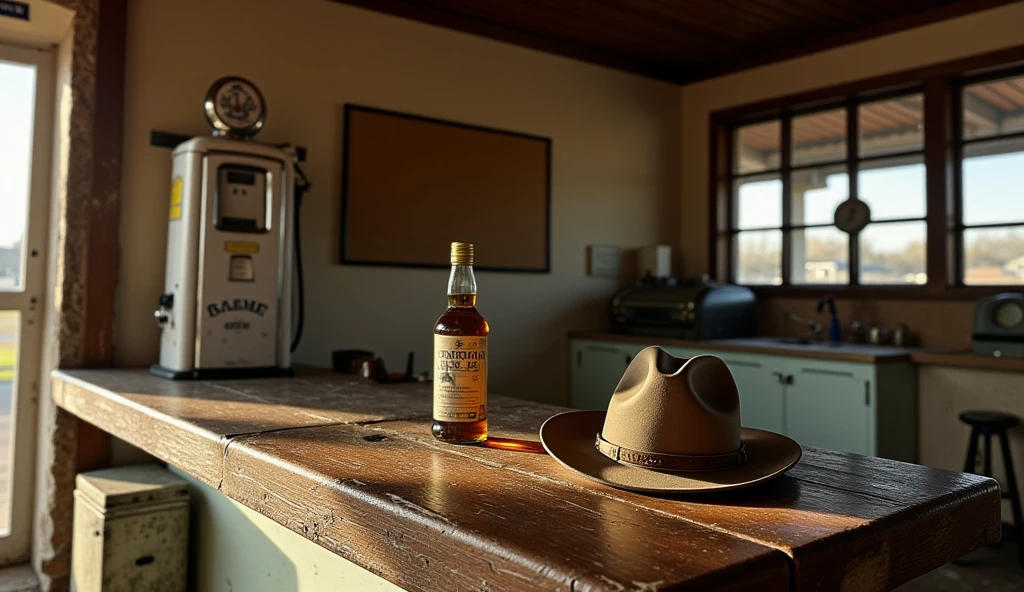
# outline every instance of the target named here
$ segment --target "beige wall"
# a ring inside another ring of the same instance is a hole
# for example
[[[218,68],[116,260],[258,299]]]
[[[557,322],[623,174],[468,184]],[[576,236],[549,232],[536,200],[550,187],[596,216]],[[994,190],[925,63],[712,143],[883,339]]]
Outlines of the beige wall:
[[[683,269],[688,274],[707,272],[708,210],[708,118],[710,113],[725,108],[914,68],[925,65],[1024,44],[1024,3],[1018,3],[959,18],[683,87],[682,92],[682,187],[681,232],[677,243],[681,249]],[[931,327],[921,336],[924,343],[935,345],[964,346],[969,343],[966,331],[974,303],[951,303],[943,309],[946,317],[955,319],[950,329]],[[875,302],[864,314],[864,321],[890,324],[906,320],[916,330],[929,322],[912,301]],[[813,302],[789,299],[784,303],[761,303],[762,313],[774,320],[783,309],[805,315],[813,313]]]
[[[290,141],[309,147],[308,173],[315,187],[306,200],[302,217],[307,284],[307,325],[297,360],[327,366],[331,349],[366,348],[381,353],[392,370],[402,370],[407,351],[416,350],[418,372],[429,368],[432,325],[445,306],[446,271],[338,266],[336,262],[340,186],[342,104],[351,102],[551,137],[553,141],[552,273],[546,275],[479,273],[480,308],[492,324],[492,390],[552,402],[567,402],[567,330],[604,326],[607,300],[619,282],[585,276],[585,245],[596,243],[629,247],[676,240],[679,215],[679,87],[669,84],[322,0],[245,2],[245,26],[224,26],[238,21],[239,2],[229,0],[164,2],[136,0],[129,3],[121,269],[117,315],[117,360],[122,365],[149,364],[158,358],[158,333],[151,317],[163,280],[170,152],[147,143],[151,128],[194,135],[208,133],[199,104],[209,84],[220,75],[237,74],[251,78],[262,89],[270,109],[261,141]],[[436,230],[458,240],[457,227]]]
[[[1000,372],[936,366],[919,366],[919,463],[929,466],[958,471],[963,469],[970,432],[970,427],[958,420],[959,413],[969,410],[981,410],[998,411],[1024,418],[1024,375],[1017,372]],[[1024,428],[1019,426],[1009,431],[1009,437],[1015,475],[1019,489],[1024,486]],[[997,438],[993,438],[993,475],[1006,487],[1004,463]],[[980,472],[983,467],[983,443],[979,443],[976,471]],[[1008,522],[1012,517],[1008,501],[1003,501],[1003,516]]]

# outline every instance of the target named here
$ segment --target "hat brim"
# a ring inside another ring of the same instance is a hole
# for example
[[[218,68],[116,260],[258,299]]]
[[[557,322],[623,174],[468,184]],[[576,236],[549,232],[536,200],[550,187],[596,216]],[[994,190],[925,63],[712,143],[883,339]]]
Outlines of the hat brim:
[[[603,428],[606,411],[569,411],[549,418],[540,428],[541,442],[549,454],[565,467],[593,479],[616,488],[649,493],[703,493],[729,490],[752,486],[780,475],[796,464],[802,453],[800,446],[790,438],[776,433],[750,428],[742,428],[741,436],[746,452],[746,462],[736,468],[710,472],[667,472],[625,465],[608,458],[596,449],[594,443],[596,434]]]

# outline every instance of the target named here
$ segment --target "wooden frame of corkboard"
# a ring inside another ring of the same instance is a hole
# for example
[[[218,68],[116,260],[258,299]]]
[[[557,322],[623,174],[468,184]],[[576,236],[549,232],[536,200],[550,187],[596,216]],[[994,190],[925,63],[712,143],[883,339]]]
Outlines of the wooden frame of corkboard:
[[[449,268],[449,246],[452,241],[472,242],[475,246],[477,270],[541,273],[550,272],[551,142],[549,138],[355,105],[345,104],[344,115],[340,262],[349,265]]]

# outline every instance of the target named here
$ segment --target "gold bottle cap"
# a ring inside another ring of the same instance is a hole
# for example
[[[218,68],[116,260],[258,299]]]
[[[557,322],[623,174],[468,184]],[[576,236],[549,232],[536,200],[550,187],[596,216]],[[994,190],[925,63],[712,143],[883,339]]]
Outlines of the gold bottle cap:
[[[451,242],[451,265],[474,265],[474,247],[472,243],[455,242]]]

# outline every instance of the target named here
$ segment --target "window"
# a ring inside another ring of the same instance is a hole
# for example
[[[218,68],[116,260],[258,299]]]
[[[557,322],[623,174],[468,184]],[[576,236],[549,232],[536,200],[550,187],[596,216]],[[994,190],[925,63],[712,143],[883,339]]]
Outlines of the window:
[[[762,294],[818,295],[842,289],[867,296],[974,298],[1024,284],[1024,46],[990,54],[730,109],[712,114],[711,225],[713,238],[708,263],[717,279],[753,286]],[[863,225],[852,223],[857,217],[846,202],[871,212]]]
[[[958,151],[961,163],[959,193],[959,251],[962,255],[962,264],[958,269],[963,285],[1024,285],[1024,75],[962,85],[960,92],[961,110]]]
[[[845,101],[842,105],[783,115],[771,120],[734,127],[731,186],[732,219],[728,232],[732,235],[735,281],[745,284],[778,285],[925,284],[926,206],[922,93],[916,92],[869,101]],[[870,222],[859,232],[848,234],[837,228],[834,216],[837,206],[852,195],[870,207]]]
[[[48,192],[54,77],[51,52],[0,45],[0,557],[27,556],[30,541],[33,482],[31,465],[35,435],[34,390],[39,381],[40,331],[44,281],[43,252]]]

